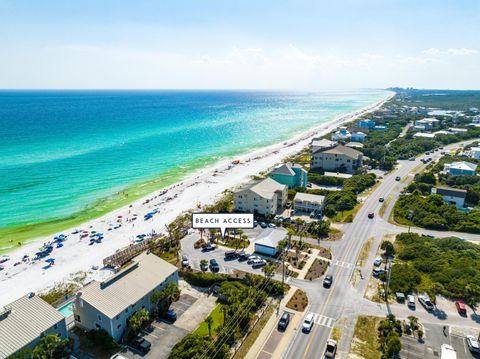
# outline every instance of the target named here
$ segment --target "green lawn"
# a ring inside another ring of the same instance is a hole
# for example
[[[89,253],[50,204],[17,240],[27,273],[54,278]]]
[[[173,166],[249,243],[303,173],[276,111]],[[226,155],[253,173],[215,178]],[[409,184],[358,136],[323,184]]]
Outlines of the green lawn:
[[[213,322],[211,328],[211,333],[212,337],[215,337],[218,329],[223,323],[223,318],[222,305],[218,304],[213,310],[210,314],[213,318]],[[202,322],[199,326],[195,331],[194,333],[199,335],[203,337],[208,335],[208,326],[206,322]]]
[[[363,358],[380,359],[381,355],[378,349],[379,345],[377,332],[378,324],[383,319],[379,317],[365,316],[359,316],[355,325],[354,338],[352,344],[351,352]]]

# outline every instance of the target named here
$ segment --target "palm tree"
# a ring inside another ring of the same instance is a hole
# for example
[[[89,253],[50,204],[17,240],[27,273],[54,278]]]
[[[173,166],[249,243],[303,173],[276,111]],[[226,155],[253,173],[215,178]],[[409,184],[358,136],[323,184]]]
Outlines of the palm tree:
[[[229,309],[229,306],[227,305],[222,305],[222,309],[221,307],[223,314],[223,325],[225,325],[226,321],[227,314]]]
[[[417,330],[418,322],[418,318],[417,318],[414,316],[408,316],[408,318],[412,332],[415,332],[416,328]]]
[[[211,339],[211,328],[213,323],[213,319],[210,314],[205,320],[206,323],[208,327],[209,336]]]
[[[244,234],[243,233],[241,237],[242,243],[242,249],[245,249],[247,241],[248,241],[248,236]]]

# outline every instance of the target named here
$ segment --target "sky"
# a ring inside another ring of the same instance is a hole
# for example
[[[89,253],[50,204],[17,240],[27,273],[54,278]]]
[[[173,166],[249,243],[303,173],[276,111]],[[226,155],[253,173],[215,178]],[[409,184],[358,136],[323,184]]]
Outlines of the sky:
[[[383,88],[392,86],[426,88],[480,89],[480,1],[474,0],[310,0],[133,0],[88,0],[76,1],[54,0],[0,0],[0,88],[7,89],[262,89],[329,90],[359,88]]]

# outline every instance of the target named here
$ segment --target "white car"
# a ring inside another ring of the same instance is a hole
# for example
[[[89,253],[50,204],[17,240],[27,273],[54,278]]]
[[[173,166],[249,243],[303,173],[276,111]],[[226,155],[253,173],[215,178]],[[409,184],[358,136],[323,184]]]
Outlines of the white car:
[[[303,323],[302,326],[302,331],[305,332],[310,332],[313,326],[314,321],[314,317],[313,313],[309,313],[305,318]]]
[[[414,295],[408,295],[407,298],[407,303],[408,307],[412,308],[413,310],[416,306],[415,301],[415,299]]]
[[[382,257],[378,256],[380,257],[376,257],[373,263],[375,267],[376,265],[377,267],[381,265],[383,261]]]
[[[276,225],[273,223],[269,223],[268,226],[270,228],[276,228]]]
[[[466,338],[467,344],[469,348],[470,351],[474,353],[480,353],[480,345],[475,337],[471,335],[467,335]]]
[[[435,307],[427,295],[418,295],[418,301],[423,305],[426,310],[430,312],[434,310],[435,308]]]
[[[256,261],[262,260],[262,258],[256,255],[251,255],[248,257],[247,264],[252,264]]]
[[[189,261],[186,255],[183,255],[182,258],[182,266],[184,267],[188,267],[189,265]]]
[[[118,354],[113,355],[110,359],[127,359],[127,358],[117,353]]]

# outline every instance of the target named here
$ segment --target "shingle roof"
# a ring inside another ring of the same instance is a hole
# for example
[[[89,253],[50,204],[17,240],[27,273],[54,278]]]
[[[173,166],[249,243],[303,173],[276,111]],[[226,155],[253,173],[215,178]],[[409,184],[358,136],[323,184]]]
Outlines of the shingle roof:
[[[467,193],[467,191],[462,189],[446,188],[439,187],[437,188],[433,188],[431,193],[435,193],[439,195],[446,196],[450,196],[454,197],[465,198]]]
[[[320,195],[316,195],[307,193],[297,192],[294,198],[294,201],[300,200],[298,201],[306,201],[314,203],[322,204],[324,202],[325,198],[325,196]]]
[[[112,277],[103,282],[94,281],[81,289],[81,298],[109,318],[113,318],[131,305],[136,303],[151,291],[162,283],[171,275],[178,270],[176,267],[153,254],[144,253],[134,258],[134,264],[122,270]]]
[[[291,165],[287,163],[288,164],[283,164],[275,168],[271,173],[271,174],[286,175],[295,176],[295,172],[293,170]]]
[[[287,186],[279,183],[269,177],[259,182],[254,182],[247,185],[243,187],[236,191],[238,193],[249,189],[250,190],[260,196],[267,199],[272,199],[274,192],[279,191],[283,191]]]
[[[448,167],[450,169],[454,168],[455,169],[464,170],[468,170],[475,171],[477,167],[477,165],[469,162],[461,161],[459,162],[455,162],[451,163]]]
[[[65,317],[49,304],[36,295],[27,295],[5,306],[4,308],[0,307],[0,313],[4,313],[0,318],[0,358],[6,358],[29,344],[40,336],[44,332],[65,319]]]
[[[362,155],[362,153],[352,148],[341,145],[334,146],[336,147],[325,149],[320,149],[314,153],[319,153],[336,154],[345,155],[351,158],[356,159],[360,156]]]

